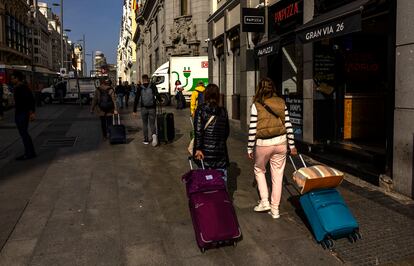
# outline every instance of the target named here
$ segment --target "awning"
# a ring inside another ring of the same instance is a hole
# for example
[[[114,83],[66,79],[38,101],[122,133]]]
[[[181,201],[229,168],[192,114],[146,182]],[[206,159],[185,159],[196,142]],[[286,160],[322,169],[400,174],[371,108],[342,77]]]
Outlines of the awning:
[[[254,50],[255,52],[255,56],[258,57],[266,56],[278,53],[280,42],[280,38],[278,37],[258,45],[257,45]]]
[[[361,31],[361,17],[363,8],[370,0],[358,0],[345,5],[319,16],[307,23],[302,25],[296,29],[297,37],[301,43],[305,43],[317,41],[323,39],[335,37],[347,34],[354,32]]]

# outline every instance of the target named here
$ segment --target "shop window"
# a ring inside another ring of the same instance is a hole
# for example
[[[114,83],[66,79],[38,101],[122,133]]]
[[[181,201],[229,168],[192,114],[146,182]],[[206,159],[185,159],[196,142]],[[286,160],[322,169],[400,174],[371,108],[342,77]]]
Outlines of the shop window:
[[[297,94],[301,92],[300,88],[301,80],[300,82],[298,72],[299,62],[298,57],[296,51],[296,44],[293,43],[282,47],[280,51],[282,59],[282,70],[281,91],[282,95],[286,96],[290,94]]]

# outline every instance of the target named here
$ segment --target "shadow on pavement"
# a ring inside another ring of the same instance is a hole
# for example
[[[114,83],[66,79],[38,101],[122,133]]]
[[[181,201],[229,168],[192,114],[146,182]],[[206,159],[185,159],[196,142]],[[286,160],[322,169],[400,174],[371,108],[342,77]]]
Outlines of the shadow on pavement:
[[[236,192],[238,187],[237,184],[237,180],[241,173],[241,170],[236,162],[231,162],[228,168],[227,186],[229,195],[231,199],[232,201],[235,190]]]

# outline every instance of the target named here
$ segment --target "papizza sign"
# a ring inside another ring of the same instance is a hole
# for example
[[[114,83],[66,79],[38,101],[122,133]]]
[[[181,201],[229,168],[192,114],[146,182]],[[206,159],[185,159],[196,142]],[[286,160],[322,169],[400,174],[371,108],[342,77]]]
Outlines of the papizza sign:
[[[264,32],[265,30],[265,10],[262,8],[242,8],[241,20],[242,22],[242,31],[245,32]]]
[[[323,23],[318,25],[307,27],[303,29],[299,29],[297,36],[299,40],[303,43],[312,42],[328,38],[336,37],[354,32],[361,31],[361,13],[357,13],[351,16],[339,18],[331,21],[332,22]]]

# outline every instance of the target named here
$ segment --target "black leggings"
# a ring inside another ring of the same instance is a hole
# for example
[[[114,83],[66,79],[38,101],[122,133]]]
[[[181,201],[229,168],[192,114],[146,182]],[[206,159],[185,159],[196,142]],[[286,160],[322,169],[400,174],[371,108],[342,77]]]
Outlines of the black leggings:
[[[108,131],[108,127],[111,126],[112,126],[112,116],[100,116],[101,124],[101,126],[103,137],[107,137]]]

